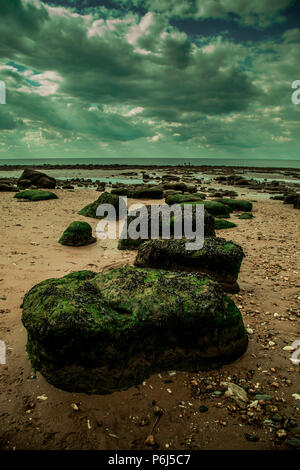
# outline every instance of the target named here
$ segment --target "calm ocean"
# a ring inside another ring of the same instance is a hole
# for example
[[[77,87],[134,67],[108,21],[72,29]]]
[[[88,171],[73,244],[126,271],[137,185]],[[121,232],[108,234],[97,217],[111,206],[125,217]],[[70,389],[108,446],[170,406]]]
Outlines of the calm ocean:
[[[127,158],[60,158],[38,159],[4,159],[0,158],[0,165],[31,165],[31,166],[47,164],[64,165],[77,165],[87,164],[110,165],[114,164],[125,165],[143,165],[147,166],[154,165],[160,166],[165,165],[169,165],[171,166],[189,164],[197,166],[203,165],[222,166],[258,167],[262,167],[266,168],[270,167],[283,168],[291,168],[300,169],[300,160],[294,160],[280,159],[276,160],[270,159],[214,158]]]

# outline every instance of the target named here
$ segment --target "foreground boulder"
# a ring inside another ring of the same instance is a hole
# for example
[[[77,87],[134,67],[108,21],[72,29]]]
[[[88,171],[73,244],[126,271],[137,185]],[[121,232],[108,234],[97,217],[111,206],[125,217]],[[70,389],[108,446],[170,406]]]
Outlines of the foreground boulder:
[[[107,192],[103,192],[99,197],[99,198],[92,203],[89,204],[79,211],[78,214],[86,217],[97,218],[101,218],[96,215],[97,209],[99,205],[104,204],[111,204],[116,210],[116,214],[118,217],[119,213],[119,198],[117,195],[111,194]]]
[[[23,199],[31,201],[37,201],[53,199],[58,199],[57,195],[49,191],[35,190],[24,190],[26,191],[21,191],[16,193],[13,198],[22,199]]]
[[[142,238],[134,239],[130,238],[127,230],[127,238],[120,238],[118,245],[118,250],[137,250],[140,245],[146,240],[151,239],[151,227],[152,223],[151,216],[151,209],[152,205],[148,205],[144,207],[146,207],[148,214],[147,221],[148,219],[148,230],[146,238],[140,237]],[[215,219],[208,211],[204,210],[204,237],[215,236]],[[171,215],[170,220],[170,236],[173,237],[174,235],[174,224],[176,221],[176,217],[173,215]],[[193,207],[192,214],[192,226],[193,230],[196,230],[196,209],[197,208]],[[159,236],[162,236],[163,221],[161,216],[159,219]],[[129,227],[130,223],[134,220],[136,216],[131,215],[130,211],[128,215],[127,227]],[[184,226],[182,221],[182,233],[184,233]]]
[[[248,341],[241,314],[232,300],[226,296],[216,282],[200,274],[177,273],[129,267],[113,269],[97,274],[87,271],[73,273],[59,279],[48,279],[33,287],[24,297],[22,320],[28,334],[27,351],[33,368],[41,373],[52,385],[68,391],[105,394],[139,385],[153,373],[168,370],[196,371],[219,367],[240,357],[246,350]]]
[[[86,222],[74,221],[69,226],[63,233],[59,241],[62,245],[73,246],[82,246],[91,244],[96,242],[96,238],[92,236],[92,229],[90,225]]]
[[[31,186],[35,186],[39,188],[55,189],[56,185],[56,178],[51,177],[44,173],[33,169],[26,168],[23,172],[19,179],[17,184],[19,188],[23,189],[27,188]]]
[[[237,281],[240,268],[244,255],[242,248],[233,242],[230,242],[222,238],[209,237],[204,240],[204,245],[202,249],[189,251],[186,248],[186,240],[163,240],[161,239],[145,241],[139,248],[134,264],[139,267],[161,268],[166,270],[194,272],[200,272],[209,275],[221,284],[225,291],[233,293],[239,292],[239,287]]]

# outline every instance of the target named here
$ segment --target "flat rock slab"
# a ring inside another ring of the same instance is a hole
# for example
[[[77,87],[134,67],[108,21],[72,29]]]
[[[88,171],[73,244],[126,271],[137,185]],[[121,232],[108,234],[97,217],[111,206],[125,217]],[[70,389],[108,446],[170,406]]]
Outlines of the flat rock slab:
[[[192,371],[207,370],[235,360],[245,352],[248,342],[241,314],[233,302],[214,281],[200,274],[178,273],[132,267],[124,267],[109,270],[99,274],[88,271],[75,272],[59,279],[48,279],[33,287],[24,297],[22,321],[28,333],[27,351],[34,369],[40,371],[51,384],[67,391],[105,394],[135,386],[154,373],[167,370],[179,370]]]
[[[212,277],[221,284],[225,291],[235,293],[239,291],[239,287],[237,280],[244,254],[242,249],[238,244],[219,237],[205,237],[203,248],[199,250],[188,251],[186,248],[186,240],[174,240],[176,239],[164,240],[160,239],[147,241],[140,245],[134,264],[139,267],[160,268],[175,271],[200,272],[208,275]]]

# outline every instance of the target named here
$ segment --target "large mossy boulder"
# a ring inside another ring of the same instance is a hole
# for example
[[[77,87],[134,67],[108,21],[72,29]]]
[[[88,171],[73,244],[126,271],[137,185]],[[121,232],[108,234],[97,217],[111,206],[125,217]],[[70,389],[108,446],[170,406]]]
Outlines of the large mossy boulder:
[[[234,303],[213,280],[200,274],[177,273],[123,266],[97,274],[87,271],[72,273],[60,279],[48,279],[35,286],[24,296],[22,321],[28,333],[27,350],[33,368],[38,371],[53,385],[68,391],[104,394],[126,389],[140,384],[153,373],[169,370],[197,371],[220,367],[237,359],[246,351],[248,341],[241,314]]]
[[[214,200],[228,206],[234,211],[239,211],[248,212],[252,211],[252,203],[249,201],[236,199],[224,198],[218,198]]]
[[[18,199],[22,199],[32,201],[39,201],[53,199],[57,199],[58,197],[57,195],[49,191],[37,190],[24,190],[26,191],[22,191],[15,193],[14,198]]]
[[[155,205],[148,205],[144,207],[146,207],[148,214],[147,221],[148,219],[148,230],[146,238],[140,237],[142,238],[134,239],[130,238],[127,229],[127,238],[120,238],[118,245],[118,250],[137,250],[140,245],[146,240],[151,239],[151,224],[152,226],[151,208]],[[215,236],[215,219],[208,211],[204,210],[204,236],[207,237],[211,236]],[[170,226],[170,233],[171,239],[174,235],[174,225],[178,217],[171,214],[169,226]],[[196,231],[196,209],[193,205],[192,214],[192,229]],[[159,236],[162,236],[162,231],[164,222],[161,216],[159,219]],[[127,227],[129,227],[130,223],[134,220],[136,216],[130,214],[130,211],[128,215]],[[182,233],[184,233],[184,225],[182,220]]]
[[[86,217],[95,218],[101,218],[103,217],[98,217],[96,214],[98,206],[102,204],[110,204],[115,208],[117,218],[119,215],[119,197],[116,195],[106,192],[105,192],[100,195],[98,199],[91,203],[86,206],[78,212],[78,214]]]
[[[17,185],[19,188],[23,189],[27,188],[31,186],[35,186],[39,188],[55,189],[56,185],[56,179],[42,172],[28,168],[26,168],[18,180]]]
[[[83,246],[91,244],[96,242],[96,238],[92,236],[92,229],[90,225],[86,222],[78,221],[73,221],[67,228],[63,233],[59,241],[60,244],[70,246]]]
[[[166,204],[170,205],[180,203],[188,202],[192,202],[200,200],[204,200],[206,196],[202,193],[196,193],[192,194],[176,194],[168,196],[167,196],[165,200]]]
[[[159,268],[163,269],[176,271],[199,272],[204,273],[210,276],[221,284],[225,291],[233,293],[239,292],[239,286],[237,282],[239,272],[242,261],[245,256],[241,247],[235,243],[218,237],[210,237],[205,238],[203,247],[199,250],[186,250],[186,240],[164,240],[160,239],[147,241],[140,245],[134,264],[139,267]]]

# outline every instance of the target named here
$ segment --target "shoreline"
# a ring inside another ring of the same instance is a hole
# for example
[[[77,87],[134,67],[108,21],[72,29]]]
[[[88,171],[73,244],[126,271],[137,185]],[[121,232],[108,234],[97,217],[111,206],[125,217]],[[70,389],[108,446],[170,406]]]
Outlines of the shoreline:
[[[162,169],[174,169],[179,168],[180,170],[185,169],[192,169],[198,171],[203,171],[212,169],[223,170],[224,172],[228,171],[241,170],[256,172],[273,173],[277,171],[286,171],[298,173],[300,174],[300,169],[289,167],[272,167],[242,166],[207,165],[164,165],[160,164],[156,165],[142,164],[89,164],[65,164],[21,165],[8,165],[0,165],[0,171],[4,171],[21,170],[27,168],[32,168],[40,170],[52,169],[56,170],[63,169],[91,169],[89,170],[105,169],[109,170],[112,169],[123,170],[136,168],[137,169],[153,169],[157,170]]]

